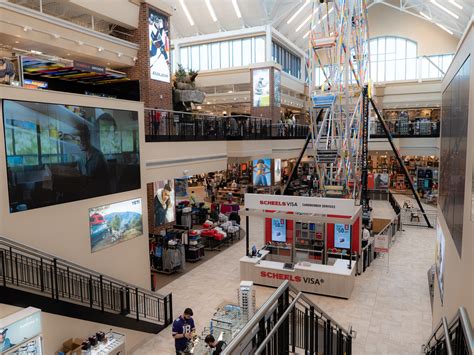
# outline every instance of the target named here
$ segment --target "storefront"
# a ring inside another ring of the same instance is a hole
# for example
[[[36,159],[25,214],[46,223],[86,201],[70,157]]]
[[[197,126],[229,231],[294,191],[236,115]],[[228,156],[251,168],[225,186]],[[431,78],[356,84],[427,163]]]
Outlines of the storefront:
[[[361,218],[362,210],[360,206],[355,206],[355,200],[308,197],[245,194],[245,209],[239,213],[246,218],[247,255],[240,259],[242,280],[248,280],[264,286],[278,287],[283,280],[288,280],[302,291],[343,298],[350,298],[354,285],[355,277],[361,266],[358,262],[361,251]],[[249,217],[265,217],[264,239],[259,249],[254,245],[250,248],[250,238]]]

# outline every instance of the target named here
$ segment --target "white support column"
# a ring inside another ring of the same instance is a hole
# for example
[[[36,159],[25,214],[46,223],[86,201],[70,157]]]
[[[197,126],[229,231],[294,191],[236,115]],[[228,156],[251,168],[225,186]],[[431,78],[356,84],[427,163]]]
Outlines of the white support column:
[[[266,50],[265,57],[265,61],[267,62],[272,61],[272,29],[271,25],[266,25],[265,32],[266,36],[265,45]]]

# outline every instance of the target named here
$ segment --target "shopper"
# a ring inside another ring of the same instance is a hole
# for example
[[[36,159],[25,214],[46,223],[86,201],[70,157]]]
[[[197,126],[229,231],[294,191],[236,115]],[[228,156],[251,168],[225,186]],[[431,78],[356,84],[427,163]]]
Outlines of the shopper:
[[[175,347],[177,355],[182,354],[186,349],[191,339],[193,338],[195,330],[195,326],[194,321],[192,317],[193,313],[192,309],[186,308],[184,311],[183,315],[181,315],[173,322],[172,329],[172,335],[175,340]]]
[[[208,334],[205,339],[205,343],[212,349],[216,349],[212,352],[212,355],[220,355],[223,349],[225,349],[226,345],[227,344],[223,341],[216,341],[212,334]]]
[[[364,247],[368,244],[370,237],[370,232],[367,226],[368,225],[364,225],[363,230],[362,247]]]

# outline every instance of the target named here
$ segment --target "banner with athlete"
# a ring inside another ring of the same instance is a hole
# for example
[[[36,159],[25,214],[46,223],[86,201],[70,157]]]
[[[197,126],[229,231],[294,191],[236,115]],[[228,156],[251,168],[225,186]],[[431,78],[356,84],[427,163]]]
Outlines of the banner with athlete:
[[[149,14],[148,18],[149,24],[149,36],[150,60],[149,64],[150,70],[150,75],[151,79],[170,83],[171,75],[170,52],[169,27],[169,19],[166,17],[151,9],[149,9]]]

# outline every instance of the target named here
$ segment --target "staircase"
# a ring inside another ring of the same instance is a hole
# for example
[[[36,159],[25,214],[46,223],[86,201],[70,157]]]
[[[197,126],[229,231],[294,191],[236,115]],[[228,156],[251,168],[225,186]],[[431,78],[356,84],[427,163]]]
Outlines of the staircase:
[[[433,355],[470,355],[474,354],[474,340],[473,329],[467,312],[464,307],[461,306],[453,319],[449,324],[445,316],[443,317],[426,344],[422,348],[424,354]]]
[[[221,355],[256,354],[285,354],[294,353],[307,354],[352,355],[352,340],[356,334],[352,329],[347,330],[342,327],[311,301],[301,292],[297,290],[288,281],[284,281],[276,291],[247,323],[228,345]]]
[[[46,312],[143,332],[156,334],[173,322],[171,294],[164,296],[117,280],[10,240],[0,237],[0,303],[10,304],[21,307],[34,306]]]

